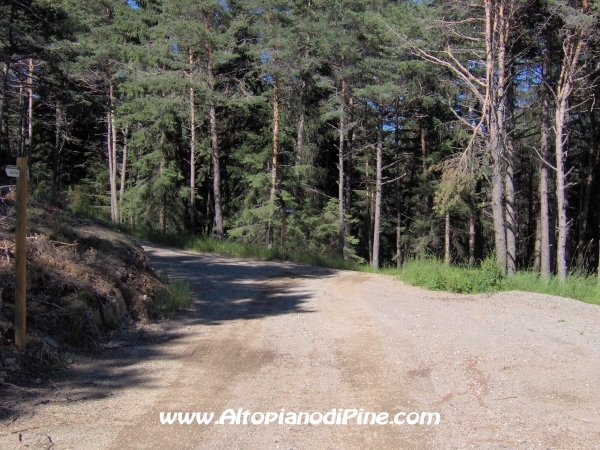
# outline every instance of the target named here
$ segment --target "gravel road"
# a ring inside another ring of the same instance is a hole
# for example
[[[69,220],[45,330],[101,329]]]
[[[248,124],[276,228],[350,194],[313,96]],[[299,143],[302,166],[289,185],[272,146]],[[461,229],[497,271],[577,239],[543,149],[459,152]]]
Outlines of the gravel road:
[[[156,269],[189,280],[197,300],[187,314],[146,329],[154,342],[105,351],[100,359],[80,359],[71,368],[71,375],[55,385],[69,401],[43,403],[4,427],[0,435],[0,448],[17,448],[19,434],[23,444],[45,448],[133,449],[169,448],[192,449],[600,449],[600,307],[558,297],[518,292],[489,295],[457,295],[414,288],[387,276],[317,268],[290,263],[244,260],[183,251],[148,244],[144,246]],[[267,413],[319,412],[360,409],[364,412],[389,413],[390,419],[400,412],[438,412],[440,424],[356,424],[356,417],[344,425],[271,423],[267,425],[214,424],[226,409]],[[215,419],[208,425],[160,425],[159,412],[215,412]]]

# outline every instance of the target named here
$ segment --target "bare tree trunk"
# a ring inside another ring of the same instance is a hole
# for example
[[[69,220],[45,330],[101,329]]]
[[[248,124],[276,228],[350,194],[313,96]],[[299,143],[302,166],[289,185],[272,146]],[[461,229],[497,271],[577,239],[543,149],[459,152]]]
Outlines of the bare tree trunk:
[[[506,220],[507,260],[507,274],[509,277],[514,275],[516,271],[517,265],[516,233],[517,229],[515,209],[514,170],[514,143],[513,139],[514,123],[514,86],[511,80],[504,91],[506,99],[504,103],[505,109],[504,119],[506,123],[503,128],[505,133],[504,140],[505,180],[505,198]],[[501,53],[502,60],[505,57],[504,52]],[[501,65],[504,71],[504,64]]]
[[[533,267],[532,269],[534,273],[540,273],[541,269],[541,227],[542,225],[541,212],[536,219],[536,225],[534,246],[533,263]]]
[[[112,191],[112,183],[113,169],[112,146],[112,127],[111,112],[109,108],[106,119],[107,123],[107,153],[108,167],[109,189]],[[111,191],[110,200],[110,216],[112,221],[114,221],[114,207],[113,203],[112,192]]]
[[[450,213],[446,211],[445,218],[445,248],[444,261],[445,265],[450,265],[451,260],[450,255]]]
[[[548,88],[546,87],[543,94],[542,116],[540,146],[540,153],[542,160],[540,167],[539,195],[540,199],[539,232],[540,273],[543,279],[549,280],[551,273],[551,257],[550,234],[549,188],[549,169],[547,165],[549,154],[550,105]],[[545,62],[544,77],[548,77],[549,62]]]
[[[128,133],[128,128],[126,127],[123,131],[123,146],[122,153],[121,176],[120,180],[119,203],[118,201],[119,209],[119,223],[123,223],[122,217],[123,213],[123,200],[127,170],[127,155]]]
[[[56,101],[55,114],[55,139],[53,155],[52,174],[52,183],[54,196],[58,193],[59,189],[60,161],[60,154],[62,147],[63,140],[62,137],[62,125],[63,121],[62,112],[62,106],[61,101],[57,99]]]
[[[27,149],[28,165],[30,168],[32,161],[32,151],[33,129],[33,75],[34,67],[33,58],[29,58],[29,64],[27,76],[28,107],[28,147]]]
[[[401,237],[401,218],[400,185],[400,174],[399,151],[399,106],[398,97],[395,98],[395,120],[394,145],[395,155],[394,153],[395,161],[395,195],[396,217],[396,265],[399,270],[402,266]]]
[[[295,160],[296,170],[295,172],[296,180],[295,196],[299,196],[299,191],[298,187],[300,183],[300,171],[299,166],[301,166],[303,161],[304,139],[304,135],[306,112],[306,101],[305,97],[306,81],[303,76],[302,80],[300,104],[300,109],[297,127],[296,154]]]
[[[18,155],[21,156],[25,156],[24,149],[25,137],[24,139],[25,131],[24,111],[23,88],[23,84],[22,80],[18,80],[20,81],[19,94],[19,140],[18,150],[19,148]]]
[[[165,199],[166,197],[166,193],[162,192],[160,194],[162,198],[160,198],[159,203],[159,212],[158,216],[159,220],[159,228],[163,234],[166,232],[166,203]],[[164,172],[164,156],[161,155],[160,165],[159,170],[160,177],[162,177]],[[163,133],[161,141],[164,141],[164,133]]]
[[[372,210],[371,191],[369,177],[369,160],[368,147],[365,151],[365,185],[366,195],[365,199],[366,209],[366,231],[368,242],[369,264],[373,264],[373,251],[372,226]]]
[[[190,212],[190,229],[193,234],[195,232],[196,222],[196,181],[195,166],[196,160],[195,141],[196,137],[195,134],[196,130],[195,121],[195,98],[193,82],[194,60],[192,49],[188,49],[190,75],[189,99],[190,129]]]
[[[352,202],[352,182],[353,160],[353,131],[351,127],[347,130],[346,153],[346,166],[344,171],[346,179],[345,182],[345,208],[346,214],[351,214]],[[352,109],[353,107],[353,98],[351,95],[348,102],[349,107],[350,121],[349,126],[354,118]],[[351,235],[350,224],[346,222],[346,234]]]
[[[559,80],[556,91],[555,136],[556,170],[557,181],[556,188],[558,215],[557,267],[557,274],[561,282],[566,282],[568,269],[566,250],[568,231],[566,184],[565,162],[566,156],[565,148],[566,140],[565,123],[568,112],[568,102],[573,89],[573,78],[576,71],[580,53],[583,47],[583,40],[572,35],[568,35],[563,45],[564,53]]]
[[[377,149],[376,172],[376,187],[374,228],[373,237],[373,267],[378,270],[380,266],[379,256],[380,258],[380,239],[381,217],[382,184],[383,133],[383,119],[380,104],[378,114]]]
[[[475,214],[472,212],[469,218],[469,266],[473,267],[475,264],[475,253],[476,237]]]
[[[213,179],[214,215],[214,220],[216,237],[220,240],[224,238],[224,230],[223,225],[220,173],[220,152],[218,142],[216,115],[216,109],[214,95],[214,84],[212,47],[207,44],[207,71],[210,94],[209,113],[210,130],[212,151]]]
[[[115,102],[114,95],[114,87],[111,82],[109,89],[110,108],[108,118],[110,125],[110,131],[111,137],[110,141],[111,145],[109,149],[109,168],[110,172],[109,176],[110,190],[111,214],[111,219],[114,223],[118,221],[117,190],[116,184],[117,170],[117,162],[116,158],[117,154],[117,133],[114,112],[114,106]]]
[[[276,200],[277,188],[277,175],[278,153],[279,121],[279,90],[277,74],[274,74],[273,79],[274,80],[273,87],[273,150],[271,172],[271,180],[270,203],[272,209]],[[273,232],[272,228],[273,212],[270,212],[267,233],[267,245],[270,250],[273,245]]]
[[[3,63],[2,76],[2,88],[0,91],[0,154],[1,156],[2,144],[2,140],[1,136],[3,132],[4,122],[4,115],[6,99],[7,94],[8,90],[8,76],[10,65],[8,62]],[[8,147],[6,150],[8,151]]]
[[[504,175],[503,171],[504,159],[503,148],[504,106],[505,102],[504,97],[505,70],[504,66],[505,43],[504,29],[505,25],[504,8],[493,0],[485,0],[486,47],[486,74],[485,97],[486,110],[482,112],[487,115],[487,121],[489,137],[489,149],[492,159],[492,212],[494,227],[497,262],[503,275],[507,273],[507,243],[505,218]],[[496,76],[498,80],[497,88],[495,82]]]
[[[344,220],[344,131],[345,133],[344,124],[345,84],[344,80],[341,81],[341,94],[339,112],[340,116],[339,131],[338,158],[338,168],[339,172],[338,185],[338,228],[338,256],[341,260],[344,258],[344,243],[345,239]]]

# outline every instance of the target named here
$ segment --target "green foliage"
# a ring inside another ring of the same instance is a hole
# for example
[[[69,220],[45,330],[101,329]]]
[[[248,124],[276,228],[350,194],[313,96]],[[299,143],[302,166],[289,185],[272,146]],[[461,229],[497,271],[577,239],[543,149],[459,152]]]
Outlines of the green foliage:
[[[504,283],[501,273],[492,258],[486,259],[479,268],[474,268],[445,265],[443,261],[432,258],[427,258],[420,260],[409,260],[399,272],[399,277],[407,283],[433,290],[441,290],[459,293],[478,293],[495,291],[503,289]]]
[[[472,268],[464,266],[447,266],[441,261],[433,258],[408,261],[400,271],[387,271],[391,274],[397,273],[400,279],[410,284],[423,287],[432,290],[438,290],[469,294],[515,290],[560,296],[600,305],[600,289],[596,276],[583,276],[571,275],[565,283],[560,283],[556,276],[545,282],[538,274],[524,271],[517,272],[513,277],[504,278],[496,263],[493,254],[483,262],[479,268]]]

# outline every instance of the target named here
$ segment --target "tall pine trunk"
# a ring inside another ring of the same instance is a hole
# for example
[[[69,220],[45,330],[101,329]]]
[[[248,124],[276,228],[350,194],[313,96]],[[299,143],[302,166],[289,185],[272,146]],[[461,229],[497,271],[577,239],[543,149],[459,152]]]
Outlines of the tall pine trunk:
[[[566,282],[568,269],[567,260],[567,247],[568,229],[565,162],[566,156],[565,147],[567,138],[566,127],[569,100],[574,87],[574,75],[577,70],[577,66],[583,45],[583,40],[571,34],[565,38],[566,40],[563,44],[564,51],[559,80],[556,90],[556,101],[555,122],[554,126],[555,134],[556,176],[557,176],[556,189],[558,220],[557,263],[557,272],[560,282]]]
[[[108,140],[109,177],[110,198],[111,216],[111,221],[117,222],[118,218],[117,193],[116,175],[117,171],[116,155],[117,153],[117,138],[114,108],[115,103],[114,92],[114,87],[112,83],[109,86],[109,99],[110,103],[109,108],[109,112],[107,118],[108,124],[108,133],[110,136]]]
[[[475,264],[475,256],[476,234],[476,222],[475,213],[471,212],[469,219],[469,266],[473,267]]]
[[[395,98],[395,119],[394,123],[395,127],[394,136],[394,141],[395,173],[395,196],[396,218],[396,265],[399,270],[402,266],[401,237],[401,212],[400,189],[400,174],[399,151],[399,106],[398,97]]]
[[[53,154],[52,175],[52,186],[54,195],[57,195],[59,190],[60,155],[62,147],[62,130],[63,120],[62,105],[61,101],[57,98],[55,109],[55,138]]]
[[[514,85],[512,80],[506,82],[507,86],[504,90],[505,98],[504,104],[505,108],[504,114],[505,126],[503,127],[504,133],[505,187],[506,236],[507,250],[507,276],[514,276],[517,266],[517,251],[516,242],[517,238],[516,234],[517,228],[515,208],[514,169],[514,159],[515,155],[513,135],[514,129]],[[504,59],[504,52],[501,52],[500,58]],[[504,72],[504,64],[501,64],[502,70]]]
[[[382,107],[379,105],[378,120],[377,141],[377,145],[376,149],[377,153],[376,160],[376,186],[374,227],[373,236],[373,267],[378,270],[380,266],[380,242],[381,220],[382,181],[383,136],[383,126]]]
[[[539,259],[540,275],[544,279],[548,280],[551,274],[551,256],[550,233],[549,185],[549,169],[547,165],[549,158],[550,107],[550,94],[548,88],[544,85],[543,93],[542,116],[540,142],[540,155],[542,159],[540,166],[539,195],[540,201],[539,228]],[[549,82],[548,78],[550,67],[549,61],[545,61],[543,78],[546,83]]]
[[[210,137],[212,150],[213,186],[214,208],[214,217],[215,233],[218,240],[223,239],[224,233],[222,211],[221,186],[220,175],[220,153],[218,141],[216,115],[215,94],[215,85],[213,69],[213,50],[211,46],[207,44],[207,73],[210,97],[209,104]]]
[[[341,94],[339,110],[340,117],[339,130],[338,159],[338,169],[339,173],[338,184],[338,228],[338,257],[343,260],[344,256],[344,243],[345,239],[344,220],[344,130],[344,120],[345,88],[345,83],[343,79],[341,82]]]
[[[277,176],[278,154],[279,124],[279,87],[277,74],[274,74],[273,79],[273,145],[271,172],[270,207],[273,208],[275,203],[277,191]],[[273,245],[273,231],[272,227],[273,213],[272,209],[269,214],[269,217],[267,233],[267,245],[270,250]]]
[[[445,265],[449,266],[451,261],[450,252],[450,213],[447,211],[445,215],[445,252],[444,261]]]
[[[127,156],[128,134],[128,129],[126,126],[123,132],[123,138],[122,159],[121,170],[120,185],[118,206],[119,216],[119,223],[123,223],[123,199],[124,195],[126,178],[127,174]]]
[[[31,166],[32,158],[33,125],[33,75],[34,67],[33,58],[29,58],[28,70],[27,75],[27,83],[28,105],[28,144],[27,149],[28,165]]]
[[[2,150],[6,150],[7,154],[9,153],[9,148],[3,149],[3,141],[4,119],[5,113],[4,115],[7,94],[8,92],[8,75],[10,66],[8,62],[4,62],[2,72],[2,85],[0,91],[0,156],[2,156]]]
[[[196,223],[196,185],[195,170],[196,155],[195,144],[196,138],[195,134],[196,130],[195,119],[195,99],[193,74],[194,70],[194,59],[192,49],[188,49],[189,63],[189,67],[190,71],[189,75],[190,79],[189,96],[189,115],[190,137],[190,208],[189,212],[190,216],[190,229],[192,233],[195,233]]]

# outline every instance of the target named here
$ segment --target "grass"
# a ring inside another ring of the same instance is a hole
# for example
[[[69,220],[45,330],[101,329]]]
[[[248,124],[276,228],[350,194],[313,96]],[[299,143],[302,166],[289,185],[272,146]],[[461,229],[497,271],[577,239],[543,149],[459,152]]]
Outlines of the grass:
[[[553,295],[571,298],[590,303],[600,305],[600,288],[596,277],[571,275],[565,284],[560,283],[555,276],[546,281],[534,273],[525,271],[518,272],[513,278],[503,277],[492,258],[487,259],[477,268],[458,265],[446,266],[442,261],[432,258],[408,261],[402,269],[388,268],[376,271],[369,265],[304,253],[290,252],[285,258],[310,265],[336,269],[375,273],[378,272],[398,277],[404,282],[431,290],[437,290],[469,294],[515,290]],[[221,241],[212,238],[194,237],[183,234],[165,234],[154,231],[123,230],[136,237],[179,248],[201,252],[214,253],[243,258],[254,258],[264,260],[284,260],[283,256],[279,250],[253,246],[225,239]]]
[[[150,304],[148,310],[148,314],[153,318],[163,317],[174,314],[181,310],[188,308],[192,301],[191,292],[191,288],[187,282],[178,280],[171,279],[167,272],[160,275],[162,282],[167,285],[167,288],[156,292],[155,297]]]
[[[480,293],[515,290],[553,295],[571,298],[590,303],[600,305],[600,290],[597,277],[570,275],[566,283],[561,283],[555,276],[546,281],[534,273],[524,271],[518,272],[512,277],[503,277],[492,260],[487,258],[478,269],[462,266],[447,266],[441,261],[434,259],[425,259],[418,261],[410,261],[399,271],[395,271],[399,278],[405,282],[432,290],[440,290],[458,293]]]

